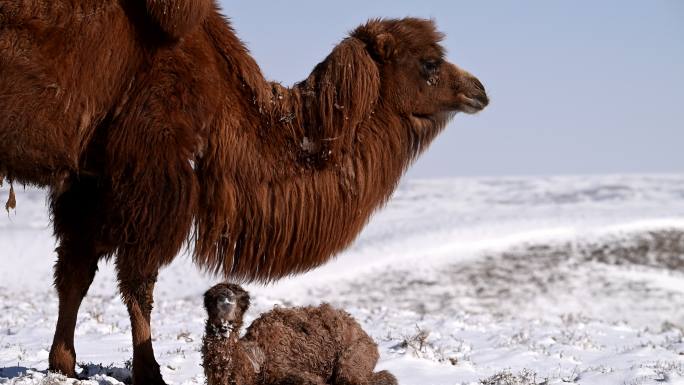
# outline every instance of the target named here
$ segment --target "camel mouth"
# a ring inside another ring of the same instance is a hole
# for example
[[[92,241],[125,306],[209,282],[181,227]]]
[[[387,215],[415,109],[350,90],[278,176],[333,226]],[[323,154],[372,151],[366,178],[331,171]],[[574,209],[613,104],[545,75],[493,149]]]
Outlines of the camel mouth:
[[[229,308],[233,307],[236,303],[236,301],[232,298],[226,297],[222,297],[218,299],[218,307],[223,308]]]
[[[486,96],[474,97],[468,97],[461,93],[458,97],[459,102],[458,111],[460,111],[469,114],[474,114],[479,112],[483,110],[487,106],[489,102]]]

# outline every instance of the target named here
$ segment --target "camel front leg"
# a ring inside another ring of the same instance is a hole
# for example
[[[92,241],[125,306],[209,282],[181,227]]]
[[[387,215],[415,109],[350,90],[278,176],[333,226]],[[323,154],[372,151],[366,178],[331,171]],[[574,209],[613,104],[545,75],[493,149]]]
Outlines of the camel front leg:
[[[133,352],[133,385],[166,385],[161,375],[159,365],[155,359],[152,343],[150,322],[150,318],[153,305],[153,291],[157,276],[157,271],[146,274],[140,274],[135,269],[123,268],[117,261],[118,277],[122,298],[128,309],[132,328]]]

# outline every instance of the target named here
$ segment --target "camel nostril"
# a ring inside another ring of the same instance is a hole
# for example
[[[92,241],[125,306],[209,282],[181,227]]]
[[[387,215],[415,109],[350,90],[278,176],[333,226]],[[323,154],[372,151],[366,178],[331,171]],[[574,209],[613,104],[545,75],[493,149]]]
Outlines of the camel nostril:
[[[473,83],[476,88],[480,91],[485,92],[485,88],[483,84],[476,78],[473,77],[472,80]]]
[[[477,78],[473,77],[471,79],[471,83],[473,87],[473,93],[472,97],[481,103],[482,103],[483,107],[489,105],[489,99],[486,92],[483,84]]]

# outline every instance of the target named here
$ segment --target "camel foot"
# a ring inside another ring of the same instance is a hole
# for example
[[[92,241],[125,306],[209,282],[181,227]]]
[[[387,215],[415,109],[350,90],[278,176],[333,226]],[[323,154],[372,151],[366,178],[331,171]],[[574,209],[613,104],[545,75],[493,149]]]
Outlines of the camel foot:
[[[133,385],[166,385],[160,372],[158,364],[152,368],[144,368],[141,370],[134,370],[133,377]]]
[[[66,347],[64,344],[57,343],[52,346],[49,356],[49,366],[48,370],[51,372],[59,373],[70,378],[77,378],[75,370],[75,349]]]

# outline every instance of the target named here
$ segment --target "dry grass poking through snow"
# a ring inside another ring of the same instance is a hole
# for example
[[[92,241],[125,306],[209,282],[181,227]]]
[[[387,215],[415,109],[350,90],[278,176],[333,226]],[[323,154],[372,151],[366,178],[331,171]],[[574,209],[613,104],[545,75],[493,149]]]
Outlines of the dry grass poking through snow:
[[[516,375],[511,373],[510,371],[504,371],[496,374],[486,379],[480,381],[480,385],[544,385],[548,384],[548,379],[539,380],[536,373],[528,370],[524,370]]]

